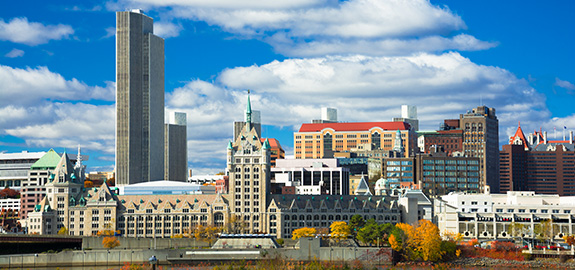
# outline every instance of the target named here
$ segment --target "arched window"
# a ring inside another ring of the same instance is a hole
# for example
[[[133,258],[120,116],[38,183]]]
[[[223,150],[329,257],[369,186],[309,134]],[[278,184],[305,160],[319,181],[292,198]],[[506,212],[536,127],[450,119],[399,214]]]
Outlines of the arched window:
[[[381,148],[381,136],[376,130],[371,136],[371,142],[376,150]]]

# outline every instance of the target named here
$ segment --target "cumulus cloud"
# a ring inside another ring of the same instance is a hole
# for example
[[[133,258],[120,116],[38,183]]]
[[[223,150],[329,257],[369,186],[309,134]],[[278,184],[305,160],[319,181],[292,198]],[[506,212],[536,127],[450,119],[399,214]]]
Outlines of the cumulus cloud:
[[[524,127],[533,128],[549,121],[550,113],[545,104],[544,96],[531,87],[528,82],[501,68],[479,65],[454,52],[437,55],[424,53],[412,56],[393,57],[347,56],[334,56],[276,61],[267,64],[225,69],[212,83],[199,80],[193,81],[167,95],[166,104],[170,110],[188,112],[189,151],[192,164],[202,167],[215,162],[225,167],[225,142],[231,138],[232,121],[242,121],[246,99],[246,89],[251,89],[252,109],[261,111],[263,125],[269,125],[287,127],[286,132],[319,117],[321,107],[334,107],[338,109],[338,118],[342,121],[388,121],[400,115],[400,104],[417,105],[421,128],[425,130],[436,130],[443,119],[458,118],[459,114],[478,106],[481,99],[485,105],[496,108],[500,124],[500,134],[503,141],[514,132],[519,120]],[[281,144],[291,145],[292,141]]]
[[[154,24],[154,34],[161,37],[165,39],[166,38],[177,37],[183,29],[182,25],[172,23],[164,22],[157,22],[155,23]]]
[[[6,54],[5,53],[5,57],[12,58],[22,57],[23,56],[25,52],[22,50],[16,49],[14,49],[12,50]]]
[[[392,0],[309,1],[261,1],[233,4],[226,0],[216,1],[181,1],[133,0],[119,2],[125,5],[143,4],[152,7],[172,7],[163,13],[165,17],[203,21],[221,28],[226,31],[240,36],[259,39],[272,45],[277,52],[292,57],[312,57],[330,54],[403,55],[407,55],[416,52],[441,52],[451,50],[485,50],[497,45],[494,43],[481,41],[471,35],[456,33],[467,28],[462,19],[447,8],[434,5],[427,0],[396,1]]]
[[[23,139],[28,146],[45,148],[62,147],[74,147],[80,144],[85,150],[98,151],[107,155],[113,155],[114,151],[115,105],[107,105],[114,99],[115,87],[114,82],[107,82],[106,86],[90,86],[75,79],[66,79],[59,74],[50,71],[44,67],[20,69],[0,65],[0,79],[3,83],[0,87],[0,135],[9,135]]]
[[[0,79],[3,83],[0,93],[0,106],[13,105],[32,105],[42,100],[62,101],[77,100],[89,100],[94,99],[110,101],[115,100],[115,84],[109,81],[105,87],[93,87],[86,84],[75,79],[67,80],[59,74],[51,72],[48,68],[44,67],[30,68],[23,69],[0,65]]]
[[[27,18],[23,17],[24,18],[14,18],[8,22],[6,22],[2,19],[0,19],[0,40],[4,40],[33,46],[46,43],[52,40],[59,40],[65,38],[74,33],[74,31],[71,26],[62,24],[54,25],[46,25],[36,22],[29,22]]]

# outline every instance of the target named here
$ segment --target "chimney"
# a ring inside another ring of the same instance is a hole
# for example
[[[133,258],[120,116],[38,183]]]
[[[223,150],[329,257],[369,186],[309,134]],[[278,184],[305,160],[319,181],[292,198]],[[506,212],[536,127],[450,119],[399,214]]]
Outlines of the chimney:
[[[543,136],[544,142],[542,143],[547,144],[547,131],[545,131],[544,133],[543,131]]]

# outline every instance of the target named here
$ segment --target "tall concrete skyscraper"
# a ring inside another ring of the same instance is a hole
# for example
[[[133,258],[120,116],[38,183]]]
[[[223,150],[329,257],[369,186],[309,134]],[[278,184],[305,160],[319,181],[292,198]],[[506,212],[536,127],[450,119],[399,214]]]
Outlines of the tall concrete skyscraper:
[[[164,40],[153,34],[153,19],[143,14],[141,10],[134,10],[123,12],[117,12],[116,53],[116,150],[116,184],[125,185],[156,180],[163,180],[164,174]]]
[[[186,113],[178,112],[171,112],[168,118],[168,122],[165,126],[165,174],[164,179],[178,181],[187,181],[187,128]]]

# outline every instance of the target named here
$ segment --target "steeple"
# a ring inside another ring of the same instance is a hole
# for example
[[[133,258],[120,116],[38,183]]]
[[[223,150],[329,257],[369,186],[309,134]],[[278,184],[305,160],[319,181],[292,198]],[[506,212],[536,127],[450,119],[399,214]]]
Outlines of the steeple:
[[[250,99],[250,90],[248,90],[247,104],[246,113],[246,119],[245,119],[247,127],[247,131],[251,130],[252,116],[251,104]]]
[[[78,145],[78,151],[77,158],[75,166],[76,169],[78,169],[82,167],[82,160],[81,151],[81,147],[82,146]]]
[[[398,129],[396,133],[394,145],[393,151],[394,151],[399,154],[401,155],[399,156],[403,155],[404,151],[403,140],[401,137],[401,131]]]

